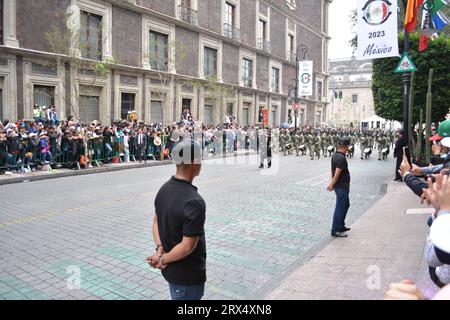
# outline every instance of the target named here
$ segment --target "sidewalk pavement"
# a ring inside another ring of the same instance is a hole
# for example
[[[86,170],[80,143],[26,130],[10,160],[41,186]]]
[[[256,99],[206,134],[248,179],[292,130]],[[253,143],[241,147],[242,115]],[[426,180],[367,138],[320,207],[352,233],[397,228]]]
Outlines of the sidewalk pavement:
[[[423,257],[423,253],[428,230],[427,221],[431,213],[429,208],[420,205],[420,199],[412,193],[406,185],[391,181],[388,186],[388,193],[358,220],[353,224],[348,238],[335,239],[321,251],[287,277],[264,298],[268,300],[346,300],[350,299],[365,300],[377,300],[382,299],[390,283],[408,279],[414,280],[427,297],[432,297],[437,290],[436,286],[429,280],[427,266]],[[412,208],[419,209],[412,213],[406,211]]]
[[[95,167],[81,170],[61,169],[55,169],[51,171],[36,171],[31,173],[21,174],[16,173],[12,175],[0,175],[0,186],[4,185],[29,182],[75,176],[92,174],[109,172],[150,167],[172,164],[172,160],[166,160],[162,161],[148,161],[140,163],[139,162],[135,162],[112,164],[104,164],[99,167]],[[256,154],[255,152],[247,151],[239,151],[234,154],[223,157],[227,157],[244,156]],[[205,157],[205,160],[213,159],[218,157]]]

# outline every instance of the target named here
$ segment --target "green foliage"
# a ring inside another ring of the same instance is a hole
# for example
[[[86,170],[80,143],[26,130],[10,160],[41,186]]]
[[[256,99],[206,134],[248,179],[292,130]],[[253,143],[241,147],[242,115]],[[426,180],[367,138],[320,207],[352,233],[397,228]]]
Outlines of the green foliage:
[[[115,63],[115,62],[114,58],[110,57],[106,57],[105,62],[96,62],[92,63],[92,67],[94,71],[95,76],[101,79],[106,79],[110,75],[112,68]]]
[[[434,41],[430,41],[428,49],[421,53],[418,52],[419,42],[419,33],[410,34],[410,55],[418,70],[415,74],[415,78],[413,120],[414,124],[418,122],[420,109],[425,110],[429,70],[434,68],[434,74],[432,86],[433,100],[433,104],[432,121],[442,121],[448,112],[450,97],[450,90],[448,86],[450,79],[450,66],[448,63],[448,57],[450,54],[450,40],[447,35],[442,35]],[[388,119],[402,121],[403,117],[403,83],[401,74],[395,74],[394,71],[398,64],[400,59],[395,57],[394,58],[378,59],[373,61],[373,90],[375,109],[377,115]],[[400,34],[399,39],[401,51],[403,51],[403,47],[404,35]]]

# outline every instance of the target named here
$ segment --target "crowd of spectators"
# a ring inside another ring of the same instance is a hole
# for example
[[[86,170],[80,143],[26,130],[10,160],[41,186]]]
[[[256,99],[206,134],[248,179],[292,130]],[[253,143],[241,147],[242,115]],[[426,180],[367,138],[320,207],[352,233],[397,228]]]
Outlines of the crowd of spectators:
[[[427,238],[424,255],[429,267],[429,272],[430,278],[436,286],[442,289],[436,298],[443,299],[450,299],[450,181],[449,177],[450,169],[450,120],[445,120],[439,124],[438,132],[430,138],[433,144],[432,149],[434,161],[427,167],[420,167],[414,164],[410,165],[410,161],[405,154],[399,172],[403,180],[414,193],[421,198],[422,203],[425,202],[434,208],[434,212],[428,221],[429,231]],[[392,284],[386,294],[386,299],[425,299],[423,294],[412,280],[405,280],[401,282]]]

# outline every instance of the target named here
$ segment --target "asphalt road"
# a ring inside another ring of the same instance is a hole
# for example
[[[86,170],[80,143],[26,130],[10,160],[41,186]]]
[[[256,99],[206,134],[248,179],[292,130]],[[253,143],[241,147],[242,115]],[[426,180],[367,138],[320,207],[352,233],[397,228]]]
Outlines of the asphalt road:
[[[155,250],[150,229],[154,211],[153,202],[159,187],[174,174],[174,166],[163,166],[5,186],[0,187],[0,299],[169,299],[168,286],[158,271],[152,270],[143,260]],[[274,160],[274,169],[259,171],[256,156],[209,161],[204,165],[201,175],[194,183],[207,203],[206,233],[208,254],[208,280],[205,299],[242,299],[261,298],[293,270],[299,266],[330,241],[330,229],[335,196],[325,191],[330,174],[330,158],[312,161],[307,157],[287,156]],[[381,163],[375,158],[366,162],[356,158],[349,161],[352,175],[351,207],[348,219],[348,226],[369,208],[383,195],[387,181],[392,178],[395,164],[392,159]]]

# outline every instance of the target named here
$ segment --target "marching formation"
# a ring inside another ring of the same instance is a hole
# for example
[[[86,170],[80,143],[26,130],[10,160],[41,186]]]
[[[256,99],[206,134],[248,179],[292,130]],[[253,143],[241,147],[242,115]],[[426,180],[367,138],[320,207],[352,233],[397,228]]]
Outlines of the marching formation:
[[[346,139],[350,141],[348,157],[353,158],[355,153],[355,146],[359,144],[361,151],[361,160],[369,160],[374,152],[378,152],[378,161],[387,160],[391,149],[396,139],[394,131],[378,129],[370,130],[349,129],[307,128],[303,128],[296,131],[293,129],[281,129],[279,135],[280,152],[285,156],[294,154],[294,150],[296,156],[306,156],[308,152],[311,160],[320,159],[321,156],[326,157],[330,157],[335,153],[338,142],[342,139]]]

